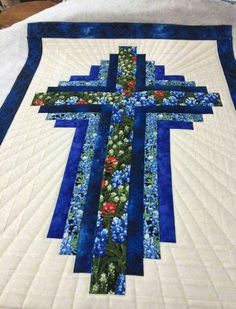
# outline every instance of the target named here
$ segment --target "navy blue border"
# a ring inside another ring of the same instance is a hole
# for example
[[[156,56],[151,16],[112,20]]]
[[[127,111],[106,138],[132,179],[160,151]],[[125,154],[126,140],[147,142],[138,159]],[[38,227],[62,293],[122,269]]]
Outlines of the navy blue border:
[[[27,90],[36,71],[42,55],[42,38],[140,38],[189,40],[217,40],[218,53],[233,102],[236,109],[236,63],[233,50],[232,39],[232,27],[224,25],[218,26],[191,26],[164,24],[121,23],[78,23],[56,22],[43,22],[28,24],[28,37],[29,51],[27,60],[21,72],[18,76],[9,94],[3,104],[0,110],[0,144],[3,141]]]
[[[236,110],[236,62],[234,54],[233,45],[233,38],[231,37],[230,39],[222,38],[218,40],[217,39],[217,44],[218,52],[221,63],[224,73],[229,89],[235,108]]]
[[[205,40],[232,39],[231,26],[224,25],[218,26],[189,26],[169,24],[134,23],[94,23],[54,22],[43,22],[39,23],[31,23],[28,27],[28,37],[47,38],[140,38],[147,39],[145,38],[162,39],[195,40]]]
[[[24,66],[17,78],[11,90],[0,109],[0,146],[3,141],[12,122],[18,110],[23,99],[30,84],[39,64],[41,58],[42,52],[42,42],[41,38],[33,37],[28,38],[28,57]]]

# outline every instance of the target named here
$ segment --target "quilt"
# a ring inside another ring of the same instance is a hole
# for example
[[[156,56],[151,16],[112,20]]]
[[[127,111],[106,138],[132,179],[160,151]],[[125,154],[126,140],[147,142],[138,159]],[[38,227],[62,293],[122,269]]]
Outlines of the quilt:
[[[12,89],[0,110],[1,171],[0,176],[1,234],[0,238],[1,308],[115,308],[121,305],[126,308],[236,308],[235,189],[235,146],[236,64],[233,51],[231,26],[184,26],[160,24],[104,23],[42,23],[28,24],[28,58]]]

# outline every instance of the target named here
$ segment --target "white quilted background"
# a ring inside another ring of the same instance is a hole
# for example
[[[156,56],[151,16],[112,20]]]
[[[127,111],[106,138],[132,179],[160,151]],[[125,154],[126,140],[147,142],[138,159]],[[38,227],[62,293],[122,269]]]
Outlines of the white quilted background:
[[[236,115],[218,57],[216,43],[212,41],[140,40],[94,40],[44,39],[42,60],[0,151],[0,308],[54,309],[127,308],[133,309],[190,308],[236,308],[236,154]],[[147,53],[147,59],[166,66],[166,73],[185,75],[186,80],[195,80],[199,86],[207,86],[210,92],[219,92],[224,106],[214,108],[214,115],[204,115],[204,123],[195,123],[193,131],[171,130],[172,183],[173,182],[177,244],[161,244],[161,260],[153,261],[145,260],[145,277],[127,276],[127,296],[88,295],[89,275],[73,273],[74,257],[60,256],[59,251],[60,240],[47,239],[46,235],[57,198],[73,135],[74,129],[54,128],[54,121],[45,121],[45,114],[38,114],[38,108],[30,105],[35,92],[44,91],[50,86],[56,86],[60,80],[68,80],[72,74],[88,74],[91,64],[97,64],[103,59],[109,59],[109,54],[117,52],[119,45],[138,45],[138,53]]]

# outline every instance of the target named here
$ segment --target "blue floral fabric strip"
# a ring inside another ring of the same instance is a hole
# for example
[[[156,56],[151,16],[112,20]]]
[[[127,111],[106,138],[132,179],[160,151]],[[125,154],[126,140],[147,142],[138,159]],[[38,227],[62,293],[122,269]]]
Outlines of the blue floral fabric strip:
[[[80,231],[81,220],[82,220],[88,187],[90,174],[91,170],[91,166],[94,154],[94,148],[97,135],[99,120],[99,115],[87,114],[89,122],[86,135],[84,141],[82,153],[80,162],[75,179],[75,182],[72,184],[73,188],[73,193],[72,197],[70,201],[70,207],[67,215],[67,219],[62,240],[60,250],[60,254],[67,255],[76,254],[78,247],[78,242]]]
[[[185,85],[185,80],[184,76],[176,75],[169,75],[171,76],[165,75],[165,70],[164,66],[155,65],[155,61],[146,61],[146,83],[147,87],[149,85],[157,84],[157,85],[164,81],[166,83],[174,81],[176,81],[177,85]]]
[[[158,183],[157,162],[157,114],[152,114],[148,113],[146,117],[145,147],[144,148],[145,152],[144,161],[144,203],[143,226],[144,224],[143,234],[144,258],[155,259],[160,259],[160,229],[159,225],[158,192]],[[160,117],[165,115],[158,114]]]

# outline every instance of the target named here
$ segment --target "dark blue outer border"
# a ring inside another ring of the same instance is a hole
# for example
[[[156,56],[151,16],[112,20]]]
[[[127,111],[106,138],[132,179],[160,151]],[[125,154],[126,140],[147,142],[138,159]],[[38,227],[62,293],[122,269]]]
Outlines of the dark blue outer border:
[[[93,23],[53,22],[43,22],[41,23],[33,23],[28,25],[28,33],[29,37],[48,38],[141,38],[170,39],[204,40],[232,39],[231,26],[189,26],[166,24],[132,23]]]
[[[0,110],[0,144],[2,143],[22,101],[27,90],[36,71],[40,61],[42,53],[42,38],[141,38],[146,39],[151,38],[156,39],[201,40],[217,40],[218,53],[235,108],[236,108],[236,63],[233,50],[232,39],[232,27],[224,25],[220,26],[189,26],[165,24],[120,23],[78,23],[56,22],[43,22],[28,24],[28,37],[29,51],[27,60],[21,72],[18,76],[10,92]]]
[[[40,61],[42,53],[42,40],[36,37],[28,38],[28,57],[26,62],[23,68],[17,78],[11,90],[0,109],[0,146],[3,141],[12,122],[17,112],[24,97],[34,75],[36,71]],[[0,78],[4,78],[3,76]]]

